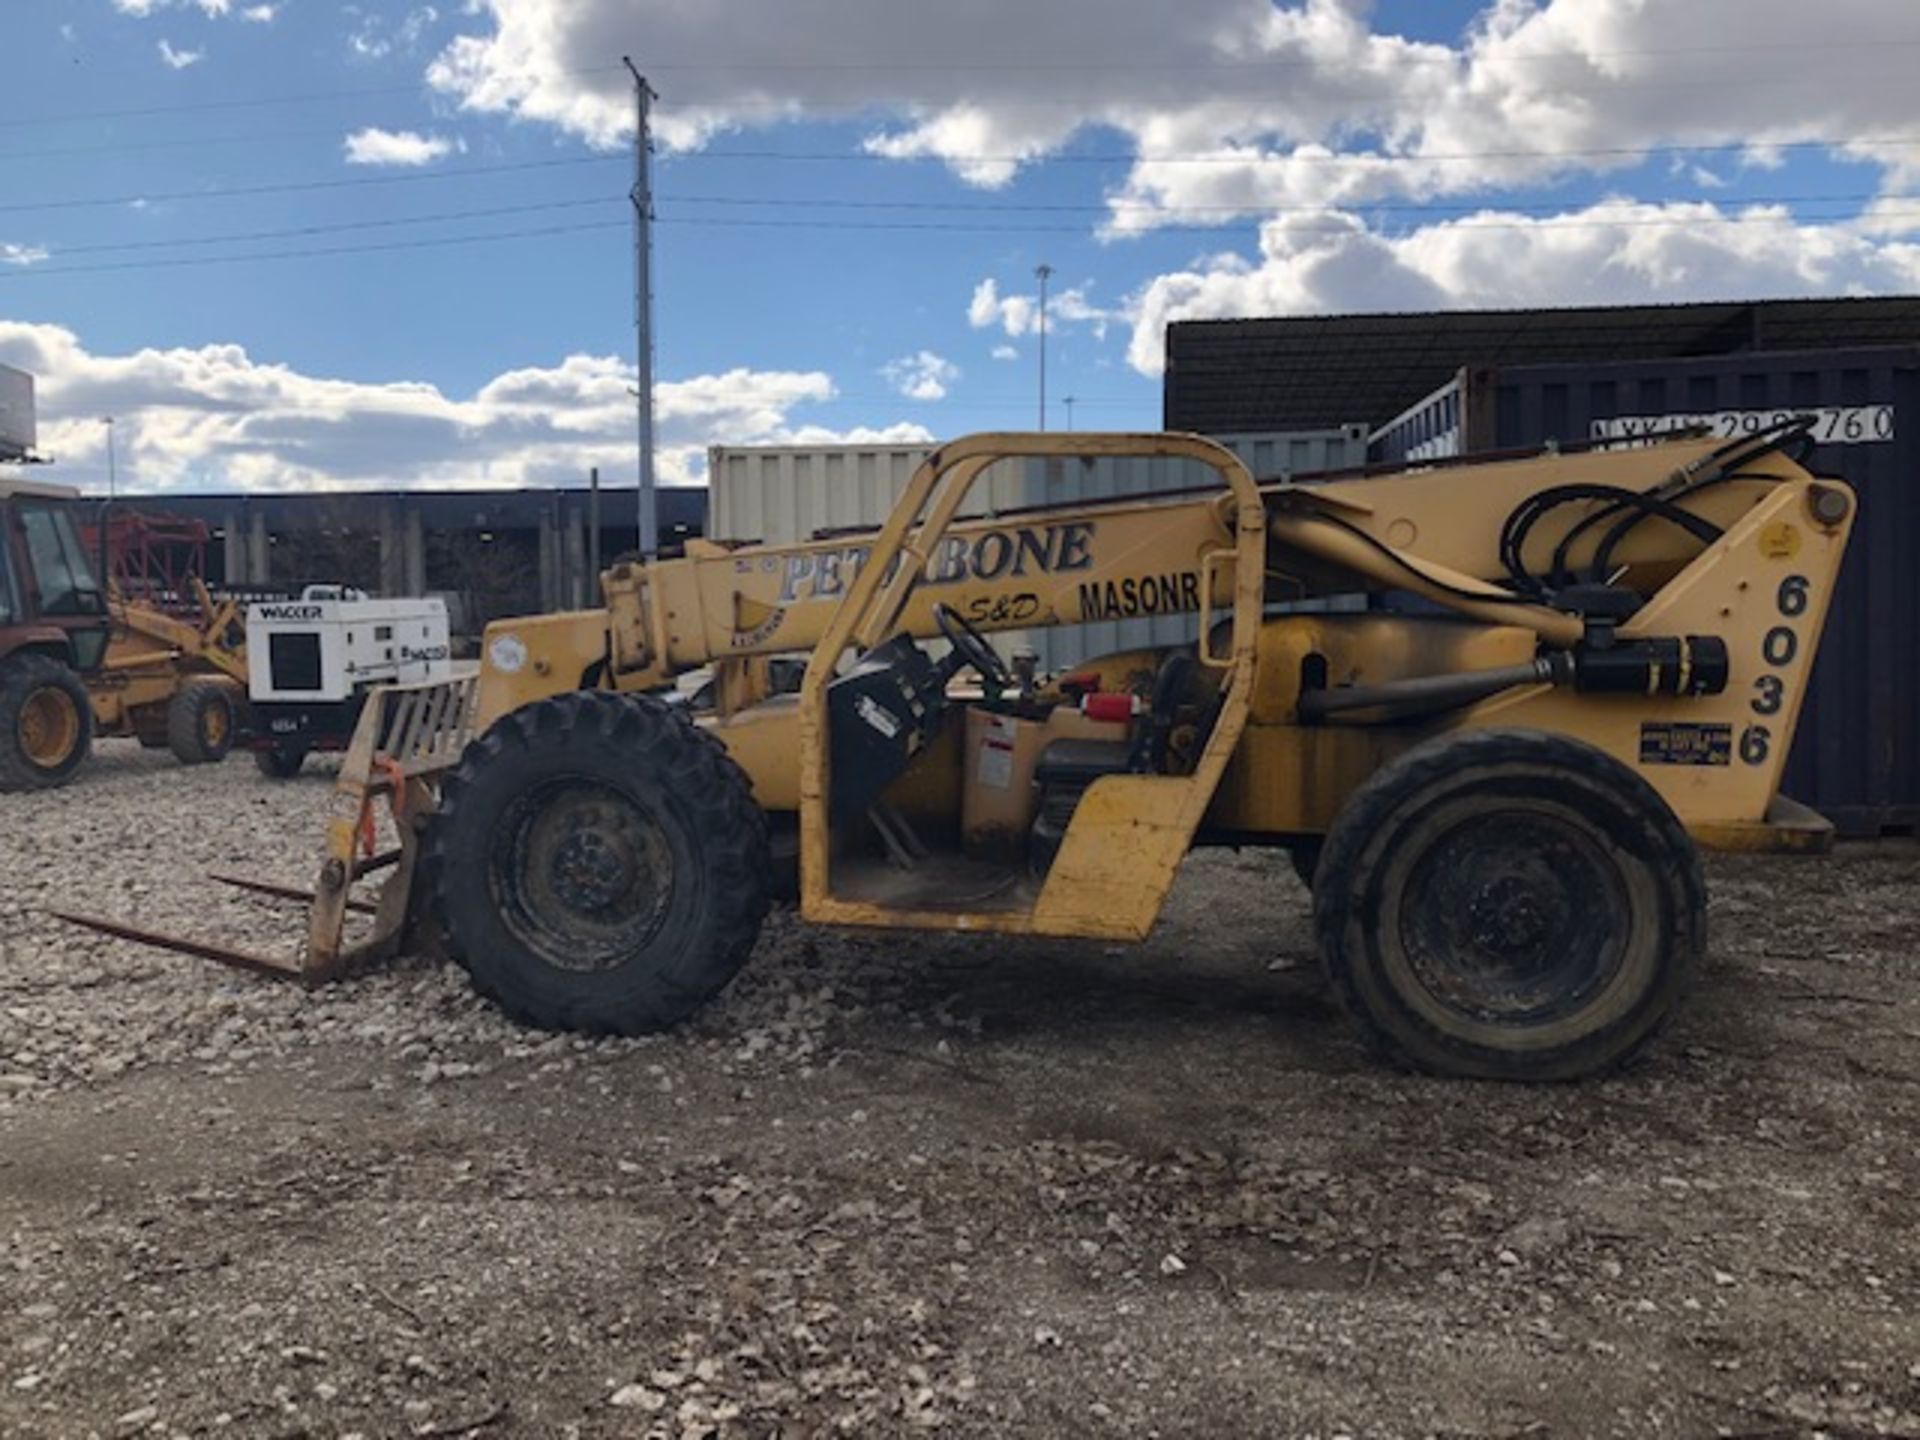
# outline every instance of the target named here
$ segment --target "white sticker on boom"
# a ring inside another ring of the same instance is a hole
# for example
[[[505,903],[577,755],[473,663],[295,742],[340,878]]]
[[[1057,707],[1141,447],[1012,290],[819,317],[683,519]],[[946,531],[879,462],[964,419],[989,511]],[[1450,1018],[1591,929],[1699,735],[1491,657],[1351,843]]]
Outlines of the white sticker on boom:
[[[983,732],[977,766],[977,781],[983,786],[1004,790],[1011,788],[1017,724],[1011,717],[989,716]]]
[[[889,739],[896,738],[900,729],[900,720],[880,705],[870,696],[862,695],[856,703],[856,711],[866,723]]]
[[[508,674],[518,673],[525,666],[528,656],[527,646],[517,635],[510,632],[495,637],[490,643],[488,649],[488,660],[495,669]]]

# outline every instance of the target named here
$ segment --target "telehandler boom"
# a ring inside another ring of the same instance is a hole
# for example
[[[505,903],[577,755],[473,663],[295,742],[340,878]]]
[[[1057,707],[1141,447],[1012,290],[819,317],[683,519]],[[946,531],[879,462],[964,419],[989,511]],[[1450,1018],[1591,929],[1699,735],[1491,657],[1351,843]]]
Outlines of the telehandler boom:
[[[1323,965],[1346,1007],[1386,1056],[1435,1073],[1533,1079],[1583,1077],[1633,1057],[1669,1017],[1706,943],[1706,894],[1695,845],[1816,848],[1830,831],[1777,790],[1855,509],[1850,491],[1802,469],[1803,423],[1725,443],[1697,437],[1631,450],[1541,454],[1307,483],[1257,484],[1233,454],[1196,435],[1005,434],[957,440],[925,462],[879,531],[785,547],[691,544],[685,558],[618,565],[604,576],[605,608],[492,624],[478,681],[388,690],[368,709],[344,770],[302,973],[337,972],[351,881],[374,865],[391,867],[369,948],[394,947],[428,916],[483,993],[540,1027],[630,1033],[672,1025],[724,988],[750,952],[783,861],[796,860],[800,915],[820,924],[1135,940],[1151,930],[1183,856],[1197,844],[1285,847],[1309,880]],[[996,462],[1028,456],[1183,458],[1216,486],[957,519],[972,485]],[[1193,643],[1105,656],[1056,677],[1003,662],[988,633],[1168,613],[1200,617]],[[675,705],[671,681],[710,668],[710,706]],[[1365,613],[1319,613],[1294,602],[1357,593],[1376,599]],[[369,859],[382,795],[397,822],[398,846]],[[798,692],[779,693],[773,656],[807,656]]]

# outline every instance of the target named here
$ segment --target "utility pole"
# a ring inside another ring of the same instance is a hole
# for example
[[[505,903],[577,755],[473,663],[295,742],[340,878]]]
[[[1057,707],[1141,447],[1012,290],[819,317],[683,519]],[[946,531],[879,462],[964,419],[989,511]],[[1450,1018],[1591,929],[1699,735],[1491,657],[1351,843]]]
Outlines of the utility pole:
[[[633,80],[636,118],[634,183],[631,195],[634,217],[635,281],[635,316],[637,351],[638,467],[638,549],[644,557],[653,557],[659,549],[655,481],[653,378],[654,342],[652,316],[651,258],[653,207],[650,176],[650,105],[656,94],[628,57],[622,61]]]
[[[115,421],[112,416],[102,418],[106,429],[107,441],[108,475],[109,501],[113,500],[116,494],[117,474],[114,429]]]
[[[1048,282],[1054,271],[1050,264],[1042,263],[1034,271],[1039,283],[1038,338],[1039,362],[1039,429],[1043,432],[1047,429],[1046,406],[1046,359]]]
[[[1070,432],[1075,429],[1073,412],[1076,401],[1076,396],[1068,395],[1062,398],[1066,412],[1067,420],[1067,428]]]

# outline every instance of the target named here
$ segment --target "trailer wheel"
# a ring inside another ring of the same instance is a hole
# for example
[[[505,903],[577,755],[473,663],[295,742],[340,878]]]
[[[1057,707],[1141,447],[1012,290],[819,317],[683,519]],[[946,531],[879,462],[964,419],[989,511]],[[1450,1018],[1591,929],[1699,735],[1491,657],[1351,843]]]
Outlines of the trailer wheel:
[[[178,762],[189,765],[222,761],[230,751],[237,726],[238,716],[230,687],[211,678],[187,681],[174,694],[167,706],[167,743]]]
[[[1664,801],[1642,778],[1594,747],[1543,731],[1503,730],[1442,736],[1384,766],[1352,795],[1328,835],[1315,886],[1315,927],[1328,977],[1375,1047],[1399,1063],[1442,1076],[1569,1081],[1630,1062],[1668,1020],[1706,946],[1705,884],[1696,849]]]
[[[84,684],[69,666],[47,655],[25,651],[0,664],[0,793],[52,788],[67,782],[89,754],[93,731],[91,702]]]
[[[308,751],[304,745],[295,744],[289,745],[276,744],[253,752],[257,769],[262,775],[272,779],[281,780],[291,779],[299,774],[304,764]]]
[[[679,712],[652,698],[585,690],[537,702],[501,718],[473,745],[445,783],[423,852],[423,874],[438,922],[477,989],[521,1021],[547,1029],[631,1035],[668,1027],[717,994],[746,962],[767,909],[770,862],[767,824],[746,776],[720,745]]]

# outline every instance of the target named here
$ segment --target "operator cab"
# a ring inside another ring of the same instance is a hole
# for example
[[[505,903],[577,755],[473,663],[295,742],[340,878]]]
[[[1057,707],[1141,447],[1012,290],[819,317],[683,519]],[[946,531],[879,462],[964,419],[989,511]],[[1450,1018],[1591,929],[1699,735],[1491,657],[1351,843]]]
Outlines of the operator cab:
[[[107,643],[107,598],[90,561],[77,519],[80,503],[78,492],[64,486],[0,479],[0,655],[12,648],[4,632],[12,632],[19,643],[28,643],[28,630],[43,638],[56,636],[66,651],[64,659],[83,674],[99,668]]]
[[[1109,656],[1057,677],[1039,678],[1031,662],[1010,662],[956,608],[936,603],[931,615],[949,651],[938,659],[903,633],[866,652],[828,686],[830,815],[836,833],[849,838],[836,850],[834,893],[931,908],[1028,905],[1050,870],[1075,811],[1092,783],[1108,775],[1179,775],[1191,772],[1218,708],[1217,682],[1199,666],[1193,645]]]

